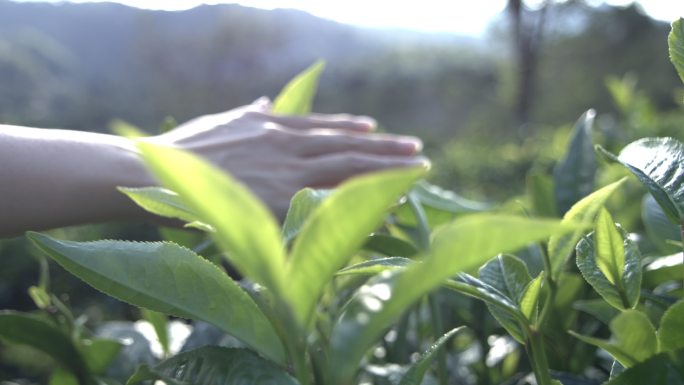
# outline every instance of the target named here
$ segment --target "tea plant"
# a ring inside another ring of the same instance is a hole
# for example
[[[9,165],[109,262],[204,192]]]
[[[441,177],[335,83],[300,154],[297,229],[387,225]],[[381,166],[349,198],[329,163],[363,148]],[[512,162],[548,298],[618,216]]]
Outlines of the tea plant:
[[[525,351],[536,385],[589,383],[566,372],[580,372],[595,362],[594,346],[609,354],[610,376],[607,384],[684,384],[684,302],[682,298],[684,270],[680,254],[644,262],[638,241],[612,218],[610,199],[629,183],[625,177],[597,189],[594,183],[599,169],[592,138],[593,112],[587,112],[577,121],[567,153],[551,174],[529,178],[528,212],[550,216],[562,214],[561,220],[532,218],[463,199],[420,180],[427,172],[420,168],[386,171],[355,178],[330,191],[306,189],[295,195],[282,228],[266,207],[240,183],[195,156],[138,139],[141,156],[164,187],[120,188],[138,204],[157,215],[176,218],[209,235],[221,253],[222,260],[209,260],[175,242],[67,241],[36,233],[26,234],[45,254],[96,289],[131,304],[154,312],[146,314],[164,339],[164,314],[210,323],[242,342],[242,348],[207,346],[173,355],[153,365],[144,364],[127,380],[127,385],[155,379],[170,384],[338,384],[377,383],[420,384],[436,359],[438,382],[449,383],[447,361],[441,350],[449,346],[449,339],[464,331],[460,324],[445,324],[438,297],[447,289],[454,298],[464,295],[484,302],[491,315]],[[684,228],[684,145],[674,139],[648,138],[633,142],[616,156],[599,147],[597,151],[632,172],[654,198],[645,199],[643,221],[653,234],[674,234],[675,238],[660,242],[682,246],[671,226]],[[54,384],[116,384],[103,370],[120,347],[110,346],[110,355],[94,362],[94,349],[63,322],[15,312],[1,312],[0,335],[11,342],[33,346],[55,358],[59,368],[50,381]],[[392,370],[373,354],[374,348],[385,344],[388,330],[399,335],[396,347],[416,325],[407,317],[420,306],[426,297],[433,345],[422,354]],[[317,63],[286,86],[273,107],[279,113],[308,113],[323,64]],[[674,23],[670,41],[672,61],[684,80],[684,20]],[[39,306],[60,305],[41,288],[32,291]],[[223,268],[233,266],[244,279],[234,281]],[[534,264],[530,256],[539,258],[541,267]]]

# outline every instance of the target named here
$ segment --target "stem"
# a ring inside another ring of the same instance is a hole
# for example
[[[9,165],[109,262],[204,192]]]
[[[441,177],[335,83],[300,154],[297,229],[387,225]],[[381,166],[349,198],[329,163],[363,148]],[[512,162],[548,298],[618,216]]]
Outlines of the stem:
[[[529,358],[531,362],[537,383],[537,385],[552,385],[552,380],[546,355],[543,343],[543,337],[539,330],[533,329],[528,329],[528,340],[526,345]]]
[[[427,217],[423,208],[413,193],[409,192],[407,196],[407,200],[412,211],[417,221],[416,229],[418,233],[418,238],[419,248],[424,252],[429,250],[430,244],[430,230],[428,222]]]
[[[435,340],[438,340],[444,332],[444,329],[442,321],[442,313],[436,295],[428,295],[428,301],[430,309],[432,325]],[[446,353],[443,348],[438,350],[437,355],[438,366],[437,370],[439,383],[441,385],[447,385],[448,381],[447,376]]]

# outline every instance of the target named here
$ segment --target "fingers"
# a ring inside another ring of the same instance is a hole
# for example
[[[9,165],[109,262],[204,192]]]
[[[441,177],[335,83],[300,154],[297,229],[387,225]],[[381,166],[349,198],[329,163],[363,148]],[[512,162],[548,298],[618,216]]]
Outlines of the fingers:
[[[258,113],[263,119],[291,129],[337,129],[360,132],[368,132],[374,130],[377,124],[375,120],[369,117],[363,116],[356,116],[344,114],[334,114],[330,115],[322,114],[312,114],[305,116],[288,116],[262,112]]]
[[[310,165],[306,166],[304,180],[305,185],[318,188],[332,187],[347,179],[361,174],[395,168],[421,167],[426,168],[430,168],[430,162],[424,157],[383,156],[372,154],[363,154],[351,152],[345,152],[321,156],[311,161]]]
[[[313,133],[301,134],[295,131],[291,134],[301,136],[301,144],[297,150],[299,155],[305,157],[315,157],[330,154],[345,152],[350,152],[394,156],[413,156],[420,152],[422,148],[422,142],[417,138],[413,137],[389,135],[353,135],[349,133]]]

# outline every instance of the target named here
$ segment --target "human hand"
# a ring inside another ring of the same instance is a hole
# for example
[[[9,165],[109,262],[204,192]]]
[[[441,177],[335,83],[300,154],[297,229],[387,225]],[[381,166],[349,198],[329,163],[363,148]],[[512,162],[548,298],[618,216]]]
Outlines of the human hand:
[[[169,132],[148,139],[154,142],[175,147],[192,152],[206,159],[244,183],[259,197],[264,201],[279,218],[284,218],[293,195],[303,187],[324,188],[333,187],[346,179],[360,174],[391,168],[429,166],[428,159],[418,155],[422,146],[421,141],[413,137],[369,133],[375,128],[375,122],[371,118],[347,115],[332,115],[314,114],[306,116],[286,116],[270,113],[270,103],[261,100],[250,105],[222,113],[203,116],[190,121]]]

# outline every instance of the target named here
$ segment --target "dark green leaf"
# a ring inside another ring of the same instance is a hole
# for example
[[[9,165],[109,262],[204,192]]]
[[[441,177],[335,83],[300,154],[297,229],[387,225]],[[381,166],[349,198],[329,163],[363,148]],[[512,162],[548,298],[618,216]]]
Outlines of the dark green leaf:
[[[666,354],[659,354],[622,372],[615,378],[605,383],[605,385],[684,385],[684,377],[681,372],[681,367],[678,371],[677,364]]]
[[[83,356],[91,371],[97,375],[104,375],[110,364],[114,361],[121,351],[123,346],[120,342],[107,339],[95,339],[91,340],[81,340],[81,349]]]
[[[257,385],[298,385],[297,381],[284,370],[271,362],[263,359],[249,350],[224,348],[215,346],[208,346],[191,351],[182,353],[161,362],[152,368],[143,367],[130,378],[126,385],[132,385],[144,380],[159,379],[170,384],[203,385],[222,385],[226,384]]]
[[[562,215],[566,212],[578,201],[592,192],[594,188],[594,182],[597,166],[592,140],[592,128],[595,115],[595,111],[590,109],[579,118],[574,128],[571,141],[566,155],[556,166],[553,173],[554,179],[556,206]]]
[[[294,115],[303,115],[308,114],[311,110],[312,103],[317,90],[318,80],[325,66],[324,61],[319,60],[294,78],[286,85],[274,101],[272,111],[277,114]]]
[[[371,234],[367,239],[363,249],[370,251],[393,257],[411,257],[417,254],[418,252],[417,248],[412,244],[399,238],[383,234]]]
[[[26,345],[44,352],[77,378],[80,384],[95,384],[90,371],[82,355],[69,337],[56,327],[34,316],[28,314],[3,310],[0,314],[0,337],[10,343]]]
[[[610,305],[602,299],[594,299],[592,300],[585,300],[577,301],[572,305],[576,309],[585,312],[593,316],[605,324],[609,325],[612,319],[617,316],[621,312],[614,307]]]
[[[479,271],[479,275],[481,280],[497,289],[506,296],[514,303],[519,303],[526,287],[532,279],[524,262],[512,255],[499,255],[486,263]]]
[[[282,231],[285,242],[289,242],[295,238],[310,215],[318,206],[322,201],[330,195],[331,190],[305,188],[296,193],[292,199],[284,221]]]
[[[26,234],[37,246],[70,272],[102,292],[134,305],[185,318],[202,320],[212,323],[277,362],[284,362],[284,352],[277,336],[268,320],[248,295],[219,268],[191,251],[171,243],[143,243],[107,240],[92,242],[59,241],[38,233]]]
[[[399,385],[420,385],[425,374],[429,368],[436,354],[445,343],[453,336],[465,327],[460,327],[451,330],[438,339],[439,340],[420,356],[417,361],[412,364],[400,381]]]
[[[672,23],[671,31],[668,37],[669,55],[671,61],[675,67],[682,81],[684,82],[684,19],[680,18]]]
[[[145,161],[155,175],[165,186],[178,193],[191,209],[198,213],[201,219],[216,229],[214,235],[218,245],[226,252],[231,263],[245,276],[267,287],[276,293],[281,293],[284,285],[283,273],[285,257],[279,226],[271,211],[249,191],[247,187],[200,158],[191,154],[171,148],[141,141],[137,144]]]
[[[285,274],[289,281],[285,292],[296,319],[303,326],[309,326],[315,305],[326,286],[337,271],[341,269],[366,240],[367,236],[381,225],[385,218],[387,211],[416,180],[426,173],[422,167],[378,172],[355,178],[342,184],[314,211],[294,241]]]
[[[670,220],[676,224],[680,224],[684,219],[684,144],[672,138],[644,138],[631,143],[624,148],[617,157],[601,149],[607,157],[620,163],[633,173],[654,197]]]
[[[577,246],[577,265],[584,278],[594,289],[594,290],[610,304],[618,309],[623,309],[634,308],[638,303],[641,287],[641,279],[642,273],[640,252],[637,247],[627,236],[628,235],[621,231],[623,239],[623,245],[625,253],[625,264],[622,278],[615,284],[611,283],[601,271],[597,264],[595,248],[594,232],[581,240]]]
[[[613,193],[624,181],[623,179],[619,181],[606,186],[592,193],[575,204],[564,216],[562,222],[571,222],[589,225],[594,223],[594,218],[606,201]],[[550,259],[552,279],[556,280],[575,249],[575,247],[585,231],[585,228],[580,228],[569,234],[555,235],[550,238],[548,245],[548,254]]]
[[[352,376],[365,352],[390,324],[413,303],[422,296],[441,284],[447,279],[459,272],[472,270],[496,254],[514,251],[530,243],[547,238],[551,234],[576,230],[577,226],[569,223],[561,224],[557,221],[488,214],[476,214],[463,217],[435,232],[431,252],[421,263],[417,263],[403,270],[385,271],[360,288],[333,329],[330,344],[330,361],[336,364],[330,368],[333,380],[339,383],[346,383]]]
[[[680,300],[680,301],[671,306],[664,314],[660,322],[660,327],[658,333],[658,337],[660,345],[660,351],[664,351],[675,350],[684,348],[684,300]]]
[[[679,227],[671,222],[651,194],[646,194],[642,202],[642,208],[641,217],[645,228],[649,238],[657,247],[661,253],[667,254],[674,253],[682,249],[674,245],[670,244],[670,240],[681,241],[681,232]]]

